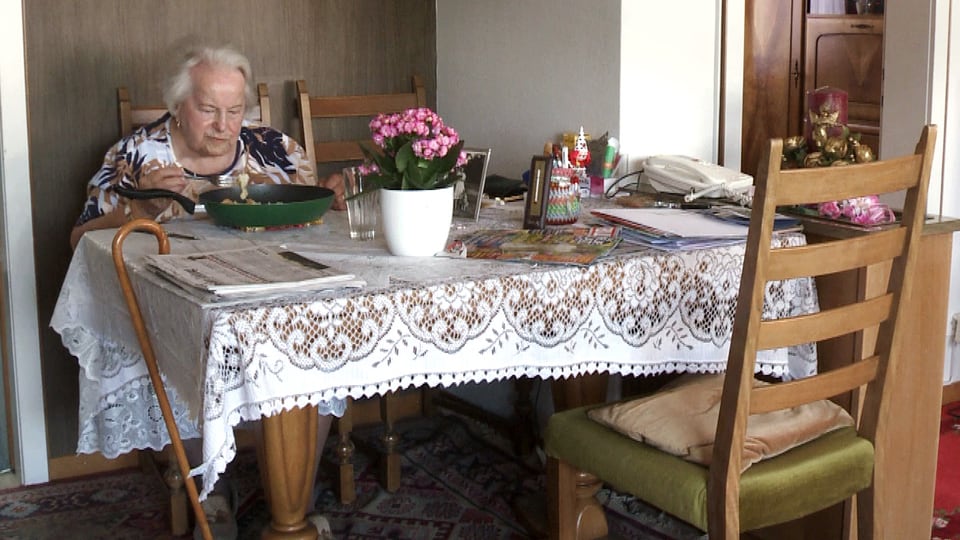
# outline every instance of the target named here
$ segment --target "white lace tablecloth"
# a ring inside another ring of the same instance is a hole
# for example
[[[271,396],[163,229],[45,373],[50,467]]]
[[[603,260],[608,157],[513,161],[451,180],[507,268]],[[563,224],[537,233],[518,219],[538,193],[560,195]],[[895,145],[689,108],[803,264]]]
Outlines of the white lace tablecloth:
[[[144,270],[141,257],[158,249],[151,234],[131,234],[123,249],[183,437],[203,437],[204,462],[193,471],[204,476],[204,496],[235,455],[234,425],[309,403],[319,405],[321,414],[342,414],[344,397],[358,398],[419,385],[446,386],[523,376],[553,378],[603,372],[634,376],[667,372],[716,372],[724,368],[743,256],[743,245],[676,253],[620,248],[611,256],[586,268],[441,258],[406,258],[389,256],[382,241],[349,241],[344,213],[331,212],[323,225],[282,231],[244,232],[217,227],[205,220],[169,224],[168,231],[193,235],[196,240],[171,237],[172,252],[197,252],[269,243],[307,246],[328,252],[327,263],[366,279],[367,287],[358,290],[269,297],[230,303],[197,297]],[[86,233],[74,254],[50,324],[80,363],[80,427],[78,453],[102,452],[108,459],[137,448],[161,449],[169,440],[113,268],[110,250],[115,229]],[[770,284],[766,304],[768,316],[773,318],[815,311],[818,303],[811,279]],[[815,372],[816,360],[812,346],[765,353],[757,368],[765,373],[797,378]],[[519,227],[521,207],[512,205],[483,210],[480,227]],[[785,245],[802,245],[804,236],[794,233],[777,240]],[[457,220],[452,236],[478,225]]]

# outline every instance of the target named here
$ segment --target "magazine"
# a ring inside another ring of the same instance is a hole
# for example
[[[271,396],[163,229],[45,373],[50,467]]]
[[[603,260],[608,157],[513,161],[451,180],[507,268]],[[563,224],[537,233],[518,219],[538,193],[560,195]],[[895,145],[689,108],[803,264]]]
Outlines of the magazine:
[[[620,243],[619,227],[601,226],[603,227],[575,227],[559,229],[532,230],[522,229],[494,229],[477,231],[457,239],[446,249],[446,255],[470,258],[559,264],[588,265],[607,254]]]
[[[321,253],[300,250],[294,251],[281,246],[264,246],[200,253],[182,254],[148,255],[146,259],[147,267],[176,284],[181,286],[211,293],[218,296],[231,296],[283,291],[321,290],[348,287],[362,287],[366,282],[357,279],[354,275],[342,272],[320,261]]]

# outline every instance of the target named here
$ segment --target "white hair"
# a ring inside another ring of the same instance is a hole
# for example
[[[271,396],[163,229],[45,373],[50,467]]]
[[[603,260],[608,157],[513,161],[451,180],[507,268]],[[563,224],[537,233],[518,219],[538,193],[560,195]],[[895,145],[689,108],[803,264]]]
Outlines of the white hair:
[[[252,72],[249,61],[244,55],[234,49],[227,47],[218,48],[208,47],[201,47],[188,51],[175,74],[168,80],[164,92],[164,102],[169,112],[174,115],[178,106],[185,101],[194,90],[193,86],[194,82],[191,73],[192,68],[201,64],[239,70],[243,75],[245,82],[245,105],[247,112],[253,107],[256,101],[252,83]]]

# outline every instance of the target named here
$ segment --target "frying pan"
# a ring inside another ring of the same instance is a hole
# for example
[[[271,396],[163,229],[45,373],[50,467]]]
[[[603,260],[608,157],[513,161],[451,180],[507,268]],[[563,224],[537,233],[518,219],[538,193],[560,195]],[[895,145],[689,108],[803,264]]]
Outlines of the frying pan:
[[[304,224],[318,220],[331,206],[335,194],[332,190],[317,186],[293,184],[252,184],[247,187],[248,199],[260,204],[250,204],[240,199],[240,187],[219,188],[202,193],[199,198],[199,203],[203,204],[208,215],[219,225],[241,228],[270,227]]]

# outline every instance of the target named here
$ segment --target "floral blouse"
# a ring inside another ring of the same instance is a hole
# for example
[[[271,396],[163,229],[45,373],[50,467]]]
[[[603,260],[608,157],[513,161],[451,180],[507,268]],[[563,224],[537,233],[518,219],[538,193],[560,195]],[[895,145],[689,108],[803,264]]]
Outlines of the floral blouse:
[[[126,205],[127,199],[116,194],[112,188],[118,184],[125,187],[138,188],[140,177],[158,168],[172,164],[179,165],[170,142],[170,127],[171,117],[168,113],[156,121],[140,128],[111,147],[106,154],[102,165],[87,185],[87,199],[77,223],[79,225]],[[280,131],[244,121],[237,144],[236,155],[232,165],[216,176],[249,174],[252,182],[271,180],[276,183],[316,184],[314,169],[302,147],[294,140]],[[195,174],[184,168],[188,183],[184,194],[196,201],[202,192],[219,187],[208,178],[190,178]],[[164,222],[187,214],[173,199],[154,219]]]

